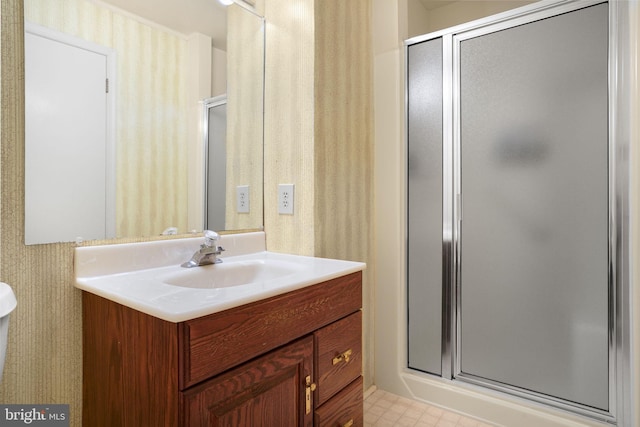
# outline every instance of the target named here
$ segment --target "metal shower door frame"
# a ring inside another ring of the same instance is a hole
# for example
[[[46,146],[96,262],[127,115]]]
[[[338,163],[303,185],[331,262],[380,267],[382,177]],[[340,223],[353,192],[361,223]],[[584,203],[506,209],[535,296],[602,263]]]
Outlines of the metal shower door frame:
[[[609,286],[609,323],[608,327],[609,363],[609,411],[603,411],[540,394],[468,377],[461,373],[460,352],[460,327],[461,219],[460,92],[460,41],[606,2],[595,0],[549,0],[476,21],[411,39],[405,42],[405,60],[410,45],[442,37],[443,55],[443,138],[442,248],[443,282],[442,371],[441,376],[444,380],[491,388],[519,398],[531,400],[584,416],[619,425],[627,425],[633,418],[631,339],[630,227],[629,162],[631,120],[629,113],[631,77],[627,74],[631,67],[631,47],[629,43],[630,20],[630,8],[638,6],[628,2],[613,0],[609,2],[609,83],[608,127],[609,147],[609,203],[609,257],[608,264]],[[407,118],[408,105],[404,105]]]

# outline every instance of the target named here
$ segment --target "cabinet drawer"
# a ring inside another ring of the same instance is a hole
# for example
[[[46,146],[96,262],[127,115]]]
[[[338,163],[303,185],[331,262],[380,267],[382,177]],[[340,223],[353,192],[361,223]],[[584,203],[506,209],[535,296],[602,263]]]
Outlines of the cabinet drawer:
[[[363,382],[362,377],[359,377],[327,402],[316,410],[314,416],[315,420],[314,425],[320,427],[362,427],[364,423],[363,420]]]
[[[318,398],[318,404],[321,405],[339,391],[362,374],[362,334],[361,330],[362,314],[360,310],[315,332],[316,357],[315,361]]]
[[[179,331],[180,363],[180,389],[185,389],[202,381],[314,331],[359,310],[361,306],[362,296],[361,286],[362,272],[352,274],[239,307],[180,323]]]

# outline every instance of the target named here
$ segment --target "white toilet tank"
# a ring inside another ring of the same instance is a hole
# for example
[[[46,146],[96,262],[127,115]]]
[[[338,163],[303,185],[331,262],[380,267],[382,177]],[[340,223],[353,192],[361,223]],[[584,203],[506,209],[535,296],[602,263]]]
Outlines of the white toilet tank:
[[[11,288],[7,284],[0,282],[0,382],[2,379],[2,375],[6,353],[9,318],[9,314],[13,311],[17,304],[15,296]]]

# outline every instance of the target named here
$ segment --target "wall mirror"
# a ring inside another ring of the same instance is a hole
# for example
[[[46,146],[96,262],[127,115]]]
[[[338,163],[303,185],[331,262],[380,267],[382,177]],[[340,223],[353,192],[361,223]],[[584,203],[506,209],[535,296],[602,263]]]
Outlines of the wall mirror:
[[[25,0],[25,93],[26,97],[25,162],[25,244],[180,234],[203,230],[207,221],[221,231],[260,229],[263,225],[263,149],[264,25],[260,0],[237,0],[227,7],[214,0]],[[208,127],[205,112],[212,97],[226,98],[226,123],[220,136]],[[209,162],[208,137],[222,140],[225,158]],[[223,188],[216,200],[205,197],[211,175]],[[250,197],[248,212],[237,196]],[[225,216],[208,221],[209,210]]]

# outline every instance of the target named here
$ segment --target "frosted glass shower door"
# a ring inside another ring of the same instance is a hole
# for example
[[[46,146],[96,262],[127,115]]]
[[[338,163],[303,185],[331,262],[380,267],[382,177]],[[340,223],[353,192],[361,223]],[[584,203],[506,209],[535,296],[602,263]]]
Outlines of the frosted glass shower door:
[[[226,167],[227,151],[226,147],[227,129],[227,103],[225,98],[218,97],[206,101],[204,105],[207,129],[205,146],[206,158],[206,170],[205,225],[205,229],[216,230],[227,230],[226,221],[226,194],[227,178]]]
[[[609,289],[608,175],[608,8],[606,3],[526,24],[459,40],[459,179],[461,195],[460,262],[458,283],[459,325],[459,376],[550,396],[605,411],[609,409],[608,311]]]
[[[442,250],[443,226],[442,222],[443,174],[442,159],[443,121],[443,56],[442,39],[438,38],[411,46],[408,51],[408,107],[408,236],[407,240],[408,272],[408,367],[438,375],[442,374],[442,321],[443,311]]]

